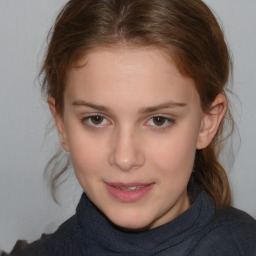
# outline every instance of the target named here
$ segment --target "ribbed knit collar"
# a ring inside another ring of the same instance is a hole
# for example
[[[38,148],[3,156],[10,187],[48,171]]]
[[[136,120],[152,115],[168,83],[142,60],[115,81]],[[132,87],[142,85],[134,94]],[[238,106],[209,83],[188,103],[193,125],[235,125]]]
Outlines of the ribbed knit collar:
[[[87,197],[85,194],[83,194],[78,205],[76,214],[81,230],[81,242],[85,245],[90,241],[98,248],[100,247],[107,251],[122,253],[124,255],[153,255],[165,249],[183,242],[188,237],[199,230],[210,221],[215,212],[214,204],[210,196],[205,192],[203,191],[196,195],[190,208],[174,220],[162,226],[149,230],[141,232],[129,232],[121,230],[117,227],[105,217]]]

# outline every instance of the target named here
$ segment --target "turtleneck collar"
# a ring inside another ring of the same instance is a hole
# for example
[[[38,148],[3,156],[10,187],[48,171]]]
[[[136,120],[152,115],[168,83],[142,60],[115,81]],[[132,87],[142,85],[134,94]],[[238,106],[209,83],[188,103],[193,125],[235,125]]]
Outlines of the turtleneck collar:
[[[206,192],[202,191],[191,200],[191,207],[177,218],[162,226],[142,232],[131,232],[125,231],[119,228],[106,218],[87,197],[85,194],[83,194],[78,205],[76,214],[81,230],[81,236],[80,238],[83,244],[88,244],[88,241],[92,241],[95,246],[104,248],[104,250],[121,253],[128,255],[132,253],[132,255],[152,255],[165,249],[175,245],[181,243],[193,233],[197,232],[199,230],[211,220],[215,212],[214,202]]]

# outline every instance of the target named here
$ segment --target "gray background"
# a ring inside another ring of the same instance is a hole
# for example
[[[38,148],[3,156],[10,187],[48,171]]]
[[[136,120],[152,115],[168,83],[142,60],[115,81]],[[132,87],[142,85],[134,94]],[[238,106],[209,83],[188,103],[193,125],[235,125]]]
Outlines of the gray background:
[[[61,205],[54,204],[43,178],[43,169],[48,159],[55,152],[57,139],[55,132],[45,137],[46,125],[50,117],[48,109],[41,97],[37,77],[45,47],[47,33],[59,9],[67,1],[61,0],[0,0],[0,139],[0,248],[9,251],[18,238],[26,239],[31,242],[36,239],[44,232],[48,233],[55,231],[58,226],[74,212],[81,190],[73,176],[61,187],[59,195]],[[233,97],[233,110],[241,137],[241,146],[234,165],[229,174],[234,197],[234,205],[256,217],[256,188],[255,184],[256,174],[254,160],[256,148],[256,116],[255,112],[256,106],[256,61],[256,35],[255,31],[256,19],[255,13],[256,7],[256,0],[207,0],[206,2],[215,10],[222,22],[225,33],[234,57],[234,91],[238,98]],[[238,149],[238,139],[234,138],[234,148]]]

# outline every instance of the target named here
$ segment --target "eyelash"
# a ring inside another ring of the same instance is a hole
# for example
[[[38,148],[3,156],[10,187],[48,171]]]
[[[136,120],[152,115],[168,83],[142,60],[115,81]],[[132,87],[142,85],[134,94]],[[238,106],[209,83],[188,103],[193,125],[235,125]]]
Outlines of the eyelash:
[[[153,129],[154,129],[161,131],[170,128],[175,122],[175,120],[171,118],[167,117],[163,115],[155,115],[153,116],[152,116],[146,121],[147,125],[145,126],[149,126]],[[96,114],[98,113],[94,114],[81,118],[81,122],[85,125],[91,129],[97,129],[106,126],[106,124],[103,124],[101,123],[97,125],[98,124],[93,124],[91,120],[94,117],[99,117],[103,119],[103,120],[107,120],[108,119],[101,114]],[[148,124],[152,119],[152,123],[154,118],[162,118],[164,121],[164,125],[159,126],[155,124],[156,125],[148,125]],[[112,122],[106,121],[110,123]]]
[[[151,117],[147,122],[148,123],[151,119],[153,123],[153,119],[156,118],[161,118],[165,121],[164,122],[165,125],[160,126],[154,125],[149,125],[153,128],[151,129],[163,130],[170,128],[172,125],[173,124],[175,123],[175,120],[171,118],[167,117],[163,115],[155,115]]]
[[[90,128],[93,129],[101,128],[101,127],[105,126],[105,124],[101,125],[103,124],[96,125],[98,124],[92,124],[92,121],[91,124],[88,123],[90,119],[90,122],[92,118],[95,117],[99,117],[103,119],[103,120],[107,120],[106,117],[105,118],[102,114],[98,114],[96,113],[94,114],[93,114],[89,116],[81,118],[81,122]]]

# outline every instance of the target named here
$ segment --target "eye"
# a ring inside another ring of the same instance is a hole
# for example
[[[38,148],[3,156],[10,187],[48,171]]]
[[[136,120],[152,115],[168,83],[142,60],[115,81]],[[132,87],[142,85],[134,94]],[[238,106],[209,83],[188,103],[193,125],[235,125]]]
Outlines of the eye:
[[[172,123],[174,123],[174,120],[170,118],[165,117],[160,115],[156,115],[156,116],[151,117],[147,123],[147,125],[149,125],[155,128],[166,128],[170,126],[171,126]]]
[[[81,119],[82,123],[83,123],[89,126],[94,127],[101,127],[109,124],[110,123],[106,118],[101,115],[96,114],[94,115],[88,116]]]

